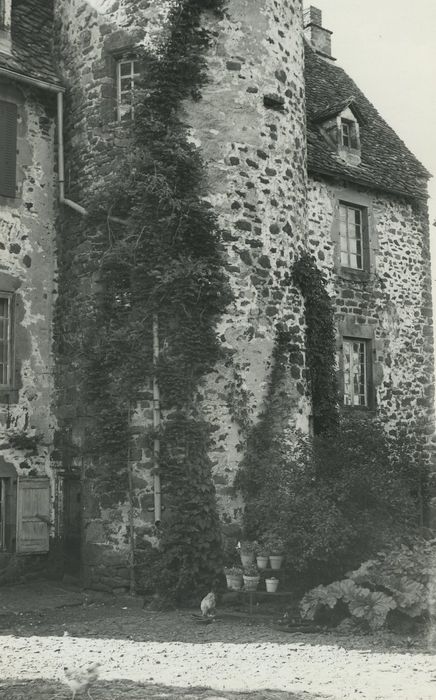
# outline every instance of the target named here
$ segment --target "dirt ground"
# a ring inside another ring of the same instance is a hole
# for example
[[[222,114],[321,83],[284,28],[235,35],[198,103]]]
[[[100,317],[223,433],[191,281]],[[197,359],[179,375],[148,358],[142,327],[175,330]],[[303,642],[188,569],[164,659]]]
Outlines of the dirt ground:
[[[8,597],[0,591],[0,700],[65,700],[72,695],[64,682],[63,667],[67,664],[77,667],[97,660],[101,665],[99,679],[93,684],[90,692],[94,700],[254,700],[371,699],[436,700],[436,660],[434,639],[427,637],[403,639],[388,634],[364,635],[326,632],[313,634],[282,631],[273,626],[273,619],[256,614],[242,617],[226,609],[220,609],[217,620],[206,625],[193,618],[193,611],[154,612],[142,608],[140,601],[98,599],[60,593],[55,607],[56,590],[45,592],[48,604],[42,595],[21,596],[16,591],[14,604],[8,603]],[[87,696],[78,694],[77,700]]]

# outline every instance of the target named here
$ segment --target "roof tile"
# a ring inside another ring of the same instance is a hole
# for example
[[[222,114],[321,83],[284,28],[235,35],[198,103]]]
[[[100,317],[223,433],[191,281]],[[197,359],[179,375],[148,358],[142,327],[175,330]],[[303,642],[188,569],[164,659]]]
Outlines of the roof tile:
[[[53,34],[53,0],[13,0],[12,7],[12,56],[0,53],[0,68],[5,68],[21,75],[33,78],[54,85],[60,85],[60,80],[54,67],[52,42]]]
[[[342,68],[322,58],[305,41],[305,67],[308,155],[308,164],[309,172],[342,179],[371,188],[406,196],[423,198],[427,196],[427,181],[429,173],[382,118],[374,107]],[[351,97],[363,119],[360,121],[361,165],[350,165],[340,158],[333,146],[326,141],[319,128],[319,115],[324,112],[328,114],[333,105],[347,104]]]

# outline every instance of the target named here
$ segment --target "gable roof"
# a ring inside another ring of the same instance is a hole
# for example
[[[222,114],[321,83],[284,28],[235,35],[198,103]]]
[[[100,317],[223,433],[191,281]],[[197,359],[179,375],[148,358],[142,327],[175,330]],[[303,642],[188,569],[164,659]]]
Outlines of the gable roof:
[[[349,181],[355,184],[409,197],[427,197],[427,180],[430,176],[428,172],[381,116],[342,68],[318,56],[305,40],[305,68],[308,158],[308,172]],[[350,165],[340,158],[333,146],[326,141],[319,128],[320,117],[337,114],[346,106],[353,104],[360,116],[361,163],[357,165]]]
[[[312,121],[320,123],[338,115],[348,108],[352,111],[358,122],[361,123],[365,121],[364,115],[361,113],[354,97],[352,96],[344,100],[330,105],[318,112],[313,114]]]
[[[12,56],[0,52],[0,70],[4,69],[16,75],[18,80],[20,76],[31,78],[54,87],[60,87],[61,83],[55,69],[52,54],[53,20],[53,0],[13,0],[12,5],[11,29],[12,41]]]

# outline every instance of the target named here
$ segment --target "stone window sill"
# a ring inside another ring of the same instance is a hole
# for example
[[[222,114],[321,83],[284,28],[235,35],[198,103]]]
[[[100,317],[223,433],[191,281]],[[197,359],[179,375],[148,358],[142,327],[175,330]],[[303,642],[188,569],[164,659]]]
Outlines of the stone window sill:
[[[368,270],[359,270],[351,268],[339,267],[336,271],[337,275],[342,278],[347,280],[354,281],[362,281],[366,282],[372,280],[372,273]]]

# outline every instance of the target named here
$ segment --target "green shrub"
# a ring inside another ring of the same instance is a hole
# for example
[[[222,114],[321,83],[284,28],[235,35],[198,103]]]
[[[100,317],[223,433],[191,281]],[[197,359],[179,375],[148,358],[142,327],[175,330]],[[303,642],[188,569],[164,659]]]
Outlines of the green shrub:
[[[435,594],[432,583],[436,575],[436,540],[429,541],[416,539],[408,544],[401,544],[388,552],[381,552],[375,558],[365,562],[356,570],[349,573],[344,580],[333,582],[326,586],[321,585],[308,592],[303,598],[300,605],[300,611],[303,618],[313,620],[329,610],[333,612],[340,606],[351,616],[366,624],[372,629],[378,629],[384,626],[389,619],[389,614],[395,610],[397,615],[401,617],[429,619],[433,614],[435,601]]]
[[[419,507],[411,492],[415,466],[408,460],[407,449],[401,452],[377,420],[350,412],[343,415],[337,436],[318,436],[313,440],[301,434],[296,438],[283,432],[278,436],[265,435],[267,447],[251,452],[244,462],[237,482],[246,499],[245,526],[247,536],[259,539],[268,531],[278,533],[284,540],[284,550],[288,566],[297,573],[303,586],[309,587],[318,583],[326,583],[340,577],[402,534],[412,531],[419,523]],[[255,438],[257,448],[262,437],[257,432]]]

